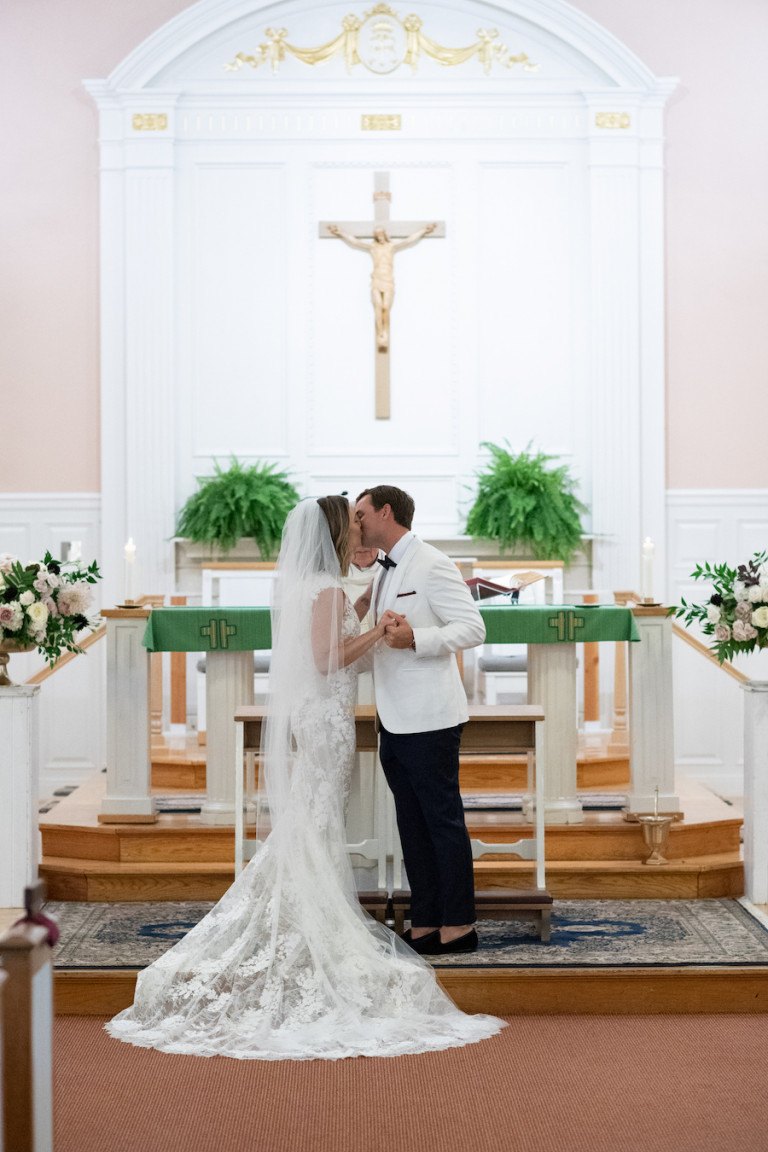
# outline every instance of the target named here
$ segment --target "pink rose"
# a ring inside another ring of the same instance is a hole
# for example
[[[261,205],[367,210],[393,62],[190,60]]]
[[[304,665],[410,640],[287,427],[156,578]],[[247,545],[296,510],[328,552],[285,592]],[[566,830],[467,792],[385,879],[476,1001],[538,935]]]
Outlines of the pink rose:
[[[23,622],[23,609],[17,600],[12,602],[0,605],[0,628],[9,631],[14,632],[19,630]]]
[[[716,626],[714,634],[716,640],[720,642],[728,642],[731,638],[731,628],[726,624],[721,623]]]
[[[752,607],[748,601],[743,601],[738,602],[735,609],[735,614],[738,619],[742,621],[747,621],[751,619]]]
[[[756,638],[757,632],[755,628],[749,623],[738,619],[733,626],[733,638],[738,641],[744,642]]]

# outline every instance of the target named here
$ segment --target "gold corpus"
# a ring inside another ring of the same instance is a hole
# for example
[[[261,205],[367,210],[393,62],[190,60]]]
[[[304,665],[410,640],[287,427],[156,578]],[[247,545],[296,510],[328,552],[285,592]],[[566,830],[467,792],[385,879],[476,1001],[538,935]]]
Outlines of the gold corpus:
[[[414,14],[402,18],[387,3],[377,3],[360,18],[350,13],[342,21],[342,31],[330,41],[314,47],[301,47],[288,43],[286,28],[266,28],[265,39],[254,54],[239,52],[224,69],[234,72],[246,65],[255,68],[267,63],[276,74],[288,53],[307,65],[316,66],[338,55],[343,56],[348,72],[358,64],[379,75],[390,73],[407,63],[415,72],[422,54],[445,66],[456,66],[476,57],[480,62],[486,75],[490,73],[494,64],[508,68],[519,65],[527,72],[537,71],[539,66],[531,61],[525,53],[513,54],[499,38],[497,29],[478,29],[476,41],[466,47],[452,48],[442,45],[423,34],[421,17]]]
[[[135,113],[132,118],[132,127],[134,131],[163,131],[167,130],[168,124],[168,117],[166,113]]]
[[[596,127],[604,129],[628,129],[631,125],[631,119],[629,114],[625,112],[598,112],[595,116],[595,123]]]
[[[396,131],[401,129],[402,125],[402,117],[398,114],[363,114],[361,117],[361,126],[362,130],[374,131]],[[391,198],[390,194],[380,193],[375,193],[373,199],[382,198]]]

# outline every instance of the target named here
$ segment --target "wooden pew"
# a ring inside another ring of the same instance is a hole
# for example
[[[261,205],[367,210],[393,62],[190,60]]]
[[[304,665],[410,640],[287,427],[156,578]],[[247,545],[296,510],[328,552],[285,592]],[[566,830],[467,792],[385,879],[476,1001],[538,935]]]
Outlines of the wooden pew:
[[[18,923],[0,937],[0,960],[6,979],[3,992],[2,1029],[3,1121],[5,1152],[53,1152],[52,1022],[53,1012],[52,950],[48,943],[48,930],[45,926],[29,923]],[[34,894],[35,889],[28,889],[27,894]]]

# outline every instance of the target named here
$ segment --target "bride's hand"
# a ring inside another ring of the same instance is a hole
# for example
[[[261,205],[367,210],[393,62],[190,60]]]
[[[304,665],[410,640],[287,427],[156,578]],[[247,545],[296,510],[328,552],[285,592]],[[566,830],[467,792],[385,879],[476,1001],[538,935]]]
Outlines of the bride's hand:
[[[385,635],[387,627],[395,626],[404,619],[396,613],[390,610],[386,610],[382,615],[376,627],[377,639],[382,639]]]

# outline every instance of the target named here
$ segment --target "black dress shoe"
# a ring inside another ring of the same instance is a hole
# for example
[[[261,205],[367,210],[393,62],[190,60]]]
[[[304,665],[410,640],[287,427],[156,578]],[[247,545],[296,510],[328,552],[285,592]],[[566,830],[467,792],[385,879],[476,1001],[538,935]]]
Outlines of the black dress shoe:
[[[400,939],[420,955],[429,955],[434,954],[441,945],[439,929],[436,930],[426,935],[413,939],[411,929],[406,929]]]
[[[430,951],[429,955],[438,955],[458,953],[469,953],[474,952],[478,949],[479,943],[477,931],[473,928],[467,933],[449,942],[443,942],[438,938],[438,946]]]

